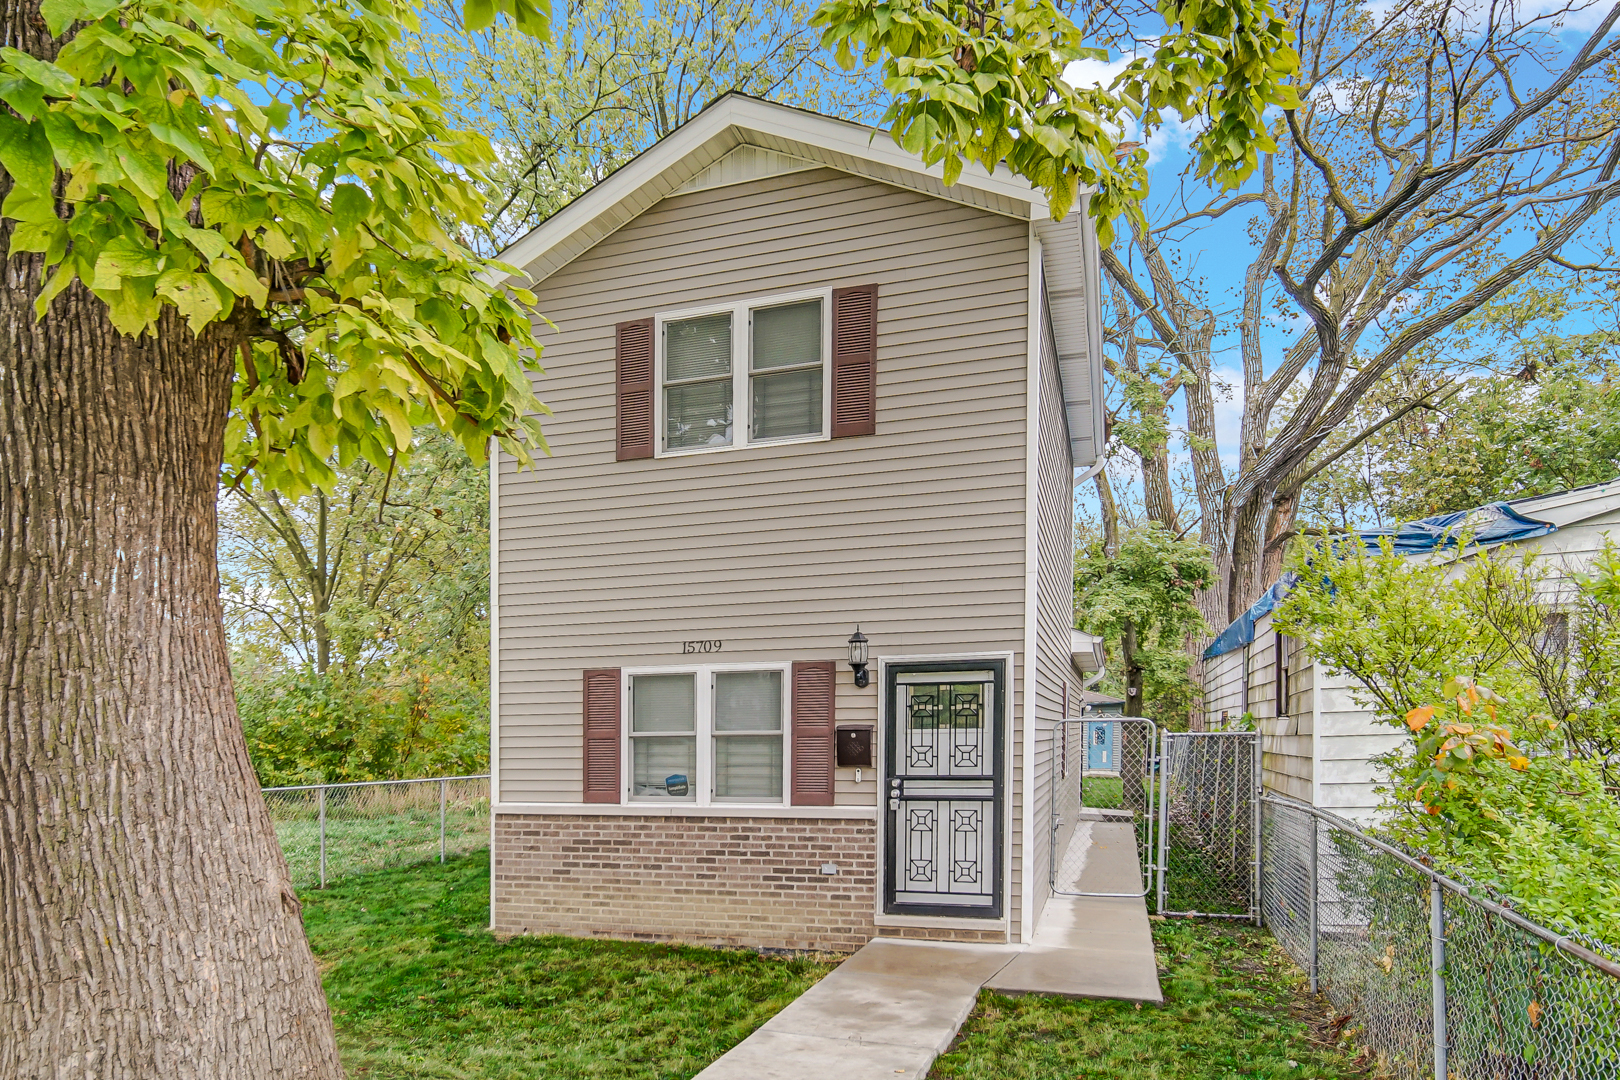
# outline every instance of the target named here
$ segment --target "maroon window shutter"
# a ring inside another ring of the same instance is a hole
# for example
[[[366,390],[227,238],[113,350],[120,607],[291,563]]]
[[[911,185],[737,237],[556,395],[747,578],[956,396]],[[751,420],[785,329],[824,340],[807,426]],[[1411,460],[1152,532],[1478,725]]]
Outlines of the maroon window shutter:
[[[793,805],[833,806],[835,747],[835,663],[830,661],[794,662],[792,669],[791,737],[792,771],[791,801]]]
[[[875,389],[877,284],[834,289],[832,296],[832,332],[833,438],[871,435],[875,433]]]
[[[616,378],[617,460],[644,459],[654,457],[654,319],[648,318],[616,324]]]
[[[584,803],[620,803],[621,672],[619,668],[585,670],[583,678],[584,779]]]

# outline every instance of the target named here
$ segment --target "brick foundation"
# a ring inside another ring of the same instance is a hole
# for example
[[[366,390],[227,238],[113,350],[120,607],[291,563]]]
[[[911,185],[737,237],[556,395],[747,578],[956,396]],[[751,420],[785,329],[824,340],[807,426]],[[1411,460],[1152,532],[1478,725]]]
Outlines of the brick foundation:
[[[876,823],[870,819],[501,814],[496,817],[494,844],[494,930],[504,934],[554,934],[746,947],[851,952],[875,936]],[[820,874],[823,863],[837,863],[838,875]]]

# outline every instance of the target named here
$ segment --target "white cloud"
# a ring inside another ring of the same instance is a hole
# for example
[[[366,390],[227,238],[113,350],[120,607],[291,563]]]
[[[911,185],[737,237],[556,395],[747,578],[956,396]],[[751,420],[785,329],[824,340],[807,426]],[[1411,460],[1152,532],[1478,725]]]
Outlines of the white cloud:
[[[1184,122],[1172,114],[1146,138],[1149,165],[1154,166],[1167,159],[1183,156],[1202,122],[1198,119]],[[1107,88],[1131,61],[1132,57],[1122,56],[1108,61],[1088,59],[1073,61],[1066,66],[1063,72],[1064,81],[1077,88],[1098,87]],[[1121,141],[1132,142],[1141,141],[1140,125],[1128,118],[1125,123]]]
[[[1130,63],[1131,58],[1123,56],[1114,60],[1105,61],[1090,59],[1074,60],[1065,67],[1062,76],[1064,81],[1075,88],[1085,88],[1091,86],[1107,87],[1125,68]]]

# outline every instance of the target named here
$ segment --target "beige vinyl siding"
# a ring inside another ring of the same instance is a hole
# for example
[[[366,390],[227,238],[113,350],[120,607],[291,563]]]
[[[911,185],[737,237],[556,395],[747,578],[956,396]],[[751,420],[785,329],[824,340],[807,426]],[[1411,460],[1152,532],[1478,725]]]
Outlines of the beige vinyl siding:
[[[1262,768],[1264,785],[1271,790],[1309,801],[1311,797],[1313,744],[1310,732],[1311,721],[1307,719],[1302,733],[1300,717],[1279,708],[1277,670],[1279,642],[1290,649],[1290,658],[1296,666],[1303,660],[1294,644],[1279,636],[1272,625],[1272,615],[1268,613],[1256,622],[1255,637],[1249,648],[1249,706],[1262,737]],[[1291,683],[1298,678],[1296,674],[1291,676]]]
[[[1239,648],[1210,659],[1203,661],[1202,698],[1206,730],[1218,730],[1238,720],[1244,712],[1242,683],[1244,675],[1245,648]]]
[[[1033,829],[1024,866],[1034,897],[1034,920],[1037,925],[1050,892],[1050,831],[1055,723],[1063,718],[1065,700],[1078,700],[1078,687],[1072,676],[1071,636],[1074,620],[1073,565],[1073,470],[1069,434],[1048,312],[1043,310],[1038,420],[1037,554],[1038,578],[1035,717],[1037,735],[1033,777],[1027,795],[1033,802]]]
[[[1207,728],[1220,731],[1224,713],[1227,725],[1235,725],[1246,710],[1252,714],[1262,737],[1263,783],[1267,788],[1309,801],[1312,795],[1315,719],[1315,675],[1308,655],[1298,641],[1288,641],[1289,673],[1288,701],[1280,713],[1277,706],[1277,635],[1272,626],[1272,617],[1269,613],[1257,621],[1254,639],[1250,644],[1203,662],[1203,714]],[[1244,694],[1245,666],[1247,670],[1248,693]]]
[[[1022,650],[1028,226],[1019,221],[829,169],[814,169],[666,198],[538,285],[539,307],[556,325],[537,328],[546,346],[537,392],[555,414],[544,422],[553,455],[525,474],[502,462],[500,481],[500,777],[503,803],[577,803],[582,798],[580,702],[582,668],[827,659],[839,661],[838,723],[878,721],[877,659],[936,653],[1017,653]],[[614,461],[614,324],[666,311],[867,282],[878,283],[877,435],[626,462]],[[874,684],[858,691],[847,667],[845,641],[858,622],[871,641]],[[878,778],[839,769],[835,797],[839,805],[874,805]],[[682,656],[685,640],[722,640],[719,654]],[[1022,674],[1009,671],[1015,704]]]

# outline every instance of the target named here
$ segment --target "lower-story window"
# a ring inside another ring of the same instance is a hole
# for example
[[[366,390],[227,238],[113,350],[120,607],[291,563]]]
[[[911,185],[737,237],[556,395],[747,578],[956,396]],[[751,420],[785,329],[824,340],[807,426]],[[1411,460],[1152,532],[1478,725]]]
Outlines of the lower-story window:
[[[787,760],[787,667],[703,667],[679,671],[628,672],[629,719],[628,732],[630,799],[637,801],[676,801],[705,805],[713,803],[783,804]]]

